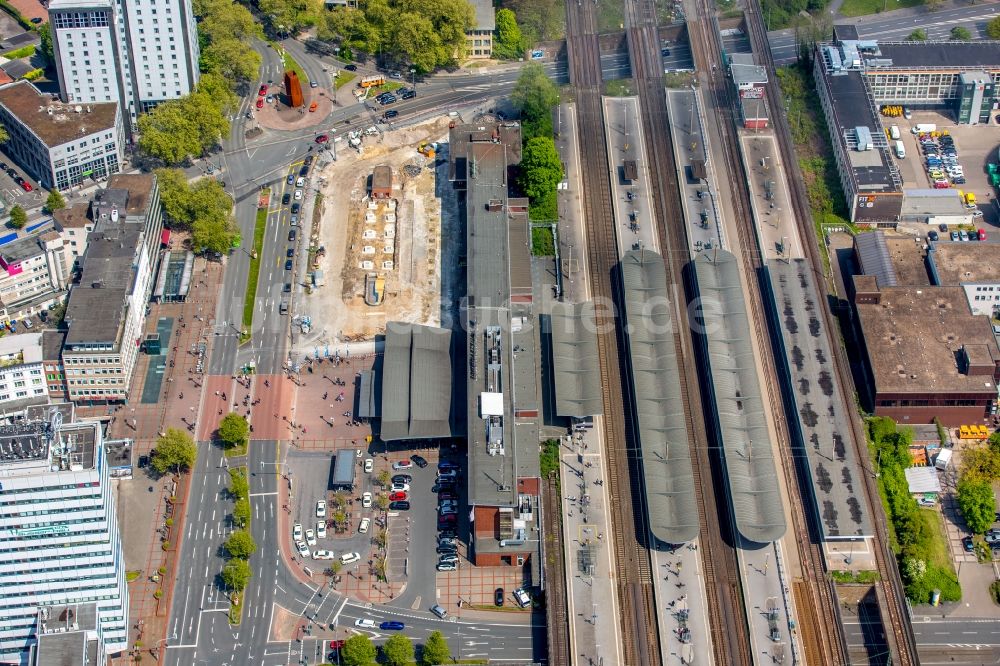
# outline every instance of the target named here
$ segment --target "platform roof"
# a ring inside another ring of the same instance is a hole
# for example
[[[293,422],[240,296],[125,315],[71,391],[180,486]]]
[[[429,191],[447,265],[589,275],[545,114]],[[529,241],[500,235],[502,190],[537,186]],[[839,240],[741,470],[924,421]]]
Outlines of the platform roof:
[[[752,343],[753,337],[747,312],[739,266],[734,255],[722,250],[701,251],[694,260],[701,306],[699,310],[705,335],[712,382],[712,389],[726,476],[737,529],[743,538],[754,543],[770,543],[782,537],[786,530],[785,514],[769,428],[760,388],[761,384]]]
[[[787,262],[771,262],[768,268],[784,352],[778,356],[792,389],[796,418],[789,420],[793,438],[798,439],[798,447],[804,449],[824,541],[872,536],[873,529],[866,503],[858,500],[863,496],[863,473],[851,435],[851,415],[846,412],[830,346],[830,331],[824,332],[825,323],[818,308],[823,307],[808,263],[801,258]]]
[[[399,322],[389,322],[387,326],[382,370],[381,395],[381,424],[380,437],[385,441],[452,437],[454,433],[452,374],[452,334],[451,330]]]
[[[663,256],[648,250],[628,251],[620,262],[625,304],[625,315],[630,331],[628,340],[637,424],[638,450],[642,465],[650,530],[656,539],[669,544],[687,543],[698,536],[700,523],[695,494],[690,441],[674,341],[669,298]]]
[[[581,417],[603,414],[603,396],[597,342],[595,314],[593,301],[575,304],[555,304],[550,315],[556,401],[556,415],[563,417]]]

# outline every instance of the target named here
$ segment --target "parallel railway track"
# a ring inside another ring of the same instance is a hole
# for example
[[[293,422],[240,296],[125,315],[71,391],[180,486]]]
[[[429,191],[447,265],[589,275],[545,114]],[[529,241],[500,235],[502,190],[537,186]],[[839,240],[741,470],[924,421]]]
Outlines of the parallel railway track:
[[[624,663],[637,666],[653,666],[660,663],[655,604],[652,597],[650,556],[645,546],[645,516],[643,512],[635,513],[630,498],[639,497],[629,471],[629,453],[619,347],[614,323],[599,308],[598,341],[604,402],[604,434],[608,455],[608,477],[605,481],[612,499],[612,540],[614,544]],[[602,80],[594,3],[567,1],[567,47],[572,81],[577,90],[578,128],[582,163],[589,166],[582,172],[588,259],[594,298],[622,305],[612,286],[612,274],[619,260],[611,201],[612,194],[601,102]]]
[[[865,492],[875,532],[874,554],[881,579],[878,584],[887,602],[882,609],[883,618],[888,620],[888,634],[895,651],[893,663],[908,666],[920,664],[902,584],[894,559],[889,551],[885,516],[875,479],[867,470],[863,473]],[[767,87],[767,97],[783,162],[788,175],[792,203],[803,246],[819,285],[824,284],[824,271],[810,209],[786,119],[779,112],[784,103],[777,85],[773,84]],[[753,49],[768,70],[774,72],[775,68],[760,10],[759,0],[746,0],[746,20]],[[845,392],[854,384],[843,348],[834,340],[832,347],[836,356],[835,365],[841,389],[841,400],[851,414],[854,399]],[[859,460],[868,460],[865,435],[858,418],[852,418],[853,440]],[[831,336],[837,329],[828,308],[820,308],[826,329]]]
[[[626,34],[634,81],[639,95],[646,142],[646,153],[652,177],[649,197],[655,213],[657,235],[666,266],[668,285],[674,292],[674,337],[687,416],[687,429],[691,438],[693,466],[700,523],[700,549],[715,664],[752,664],[747,622],[743,608],[738,561],[735,549],[723,539],[722,516],[728,513],[724,495],[716,494],[716,488],[724,488],[710,454],[693,347],[687,315],[684,276],[684,267],[690,260],[688,229],[681,202],[665,95],[655,8],[651,0],[626,0]]]

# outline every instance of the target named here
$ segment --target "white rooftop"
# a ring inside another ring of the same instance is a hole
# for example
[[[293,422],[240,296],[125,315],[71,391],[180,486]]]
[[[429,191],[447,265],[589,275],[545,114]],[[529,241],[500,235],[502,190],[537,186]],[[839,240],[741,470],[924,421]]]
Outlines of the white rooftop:
[[[0,340],[0,365],[19,355],[23,356],[23,364],[39,363],[43,360],[42,332],[3,336]]]
[[[482,392],[480,400],[481,414],[483,417],[492,416],[503,416],[504,412],[503,394],[495,392]]]
[[[909,487],[910,494],[931,493],[941,493],[941,488],[936,468],[930,467],[913,467],[903,470]]]

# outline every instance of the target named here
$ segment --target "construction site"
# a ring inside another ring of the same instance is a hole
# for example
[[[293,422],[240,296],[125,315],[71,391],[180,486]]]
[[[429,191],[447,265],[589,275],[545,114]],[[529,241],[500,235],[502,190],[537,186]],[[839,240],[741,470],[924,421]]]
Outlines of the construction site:
[[[455,195],[447,180],[447,163],[440,164],[441,141],[447,136],[449,119],[443,118],[381,134],[377,140],[366,140],[362,150],[340,144],[336,161],[324,167],[320,202],[317,206],[318,236],[313,242],[320,250],[312,254],[310,269],[325,277],[303,297],[302,310],[311,314],[313,335],[300,343],[309,349],[318,344],[329,345],[347,341],[368,340],[385,330],[386,322],[396,320],[438,326],[447,318],[446,310],[454,304],[455,275],[442,275],[442,266],[458,266],[460,247],[447,241],[462,236]]]

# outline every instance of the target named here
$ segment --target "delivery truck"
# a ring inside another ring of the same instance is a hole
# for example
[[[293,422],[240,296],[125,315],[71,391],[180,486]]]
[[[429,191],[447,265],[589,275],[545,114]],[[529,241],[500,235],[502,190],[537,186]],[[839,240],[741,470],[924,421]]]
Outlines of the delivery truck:
[[[895,153],[897,158],[902,159],[906,156],[904,144],[901,140],[895,140],[894,143],[894,147]]]

